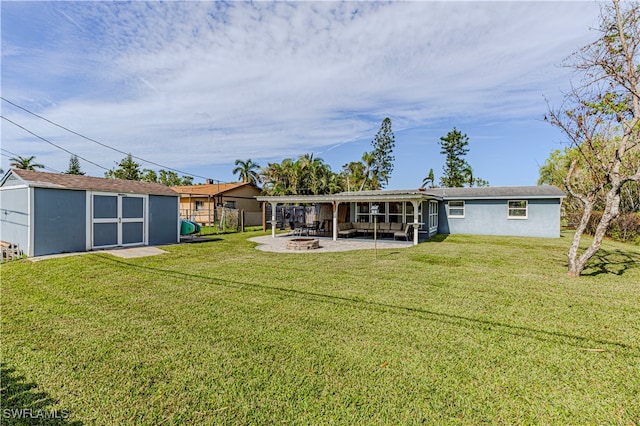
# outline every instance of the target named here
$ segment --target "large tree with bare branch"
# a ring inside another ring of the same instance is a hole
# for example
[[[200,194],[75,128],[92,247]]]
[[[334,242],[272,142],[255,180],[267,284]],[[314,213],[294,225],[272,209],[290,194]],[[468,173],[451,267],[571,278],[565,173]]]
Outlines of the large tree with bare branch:
[[[567,191],[582,204],[583,212],[568,253],[568,275],[579,277],[589,261],[599,250],[606,231],[612,221],[620,212],[621,191],[628,182],[640,182],[640,163],[638,153],[640,141],[640,8],[638,3],[613,1],[610,5],[603,6],[598,39],[572,55],[568,60],[568,65],[580,73],[583,79],[567,93],[563,105],[558,109],[551,109],[546,120],[563,131],[576,153],[571,159],[565,179]],[[593,241],[586,250],[580,251],[580,242],[598,198],[605,200],[603,215],[596,229]]]

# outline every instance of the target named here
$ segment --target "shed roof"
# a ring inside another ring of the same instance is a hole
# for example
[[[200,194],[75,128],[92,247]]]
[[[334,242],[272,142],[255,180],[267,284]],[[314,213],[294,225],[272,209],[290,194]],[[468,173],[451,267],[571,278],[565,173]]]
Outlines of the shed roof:
[[[96,177],[79,175],[61,174],[34,171],[18,169],[11,169],[0,183],[0,187],[12,173],[29,186],[54,188],[76,190],[85,190],[122,193],[159,195],[178,196],[178,194],[170,188],[161,184],[145,182]]]
[[[220,195],[245,186],[249,186],[254,188],[258,191],[261,190],[249,182],[235,182],[233,183],[208,184],[185,186],[173,186],[172,189],[180,194],[185,194],[210,196]]]

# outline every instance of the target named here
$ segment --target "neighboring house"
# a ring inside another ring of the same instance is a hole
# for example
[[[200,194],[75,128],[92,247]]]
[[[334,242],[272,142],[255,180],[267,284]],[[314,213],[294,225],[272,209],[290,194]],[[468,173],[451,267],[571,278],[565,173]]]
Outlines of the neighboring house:
[[[34,256],[126,246],[166,244],[179,242],[180,222],[178,212],[178,194],[166,186],[159,184],[75,175],[48,173],[16,169],[11,169],[0,181],[0,239],[19,245],[26,255]]]
[[[410,190],[387,190],[352,192],[315,196],[258,196],[258,201],[270,204],[268,212],[275,212],[267,218],[272,227],[274,237],[278,221],[282,221],[277,205],[316,204],[320,222],[327,222],[332,231],[334,239],[337,239],[337,224],[345,222],[372,222],[371,206],[377,205],[379,213],[376,217],[377,222],[396,222],[411,224],[427,237],[437,234],[473,234],[541,237],[560,237],[561,201],[566,195],[555,186],[521,186],[517,187],[446,188]],[[418,244],[418,233],[414,233],[414,244]]]
[[[218,221],[218,207],[226,207],[244,212],[244,226],[251,226],[262,225],[262,211],[260,203],[254,198],[261,194],[261,189],[252,184],[245,182],[232,183],[207,184],[186,186],[173,186],[173,190],[180,194],[180,214],[183,218],[197,222],[204,225],[209,225]]]

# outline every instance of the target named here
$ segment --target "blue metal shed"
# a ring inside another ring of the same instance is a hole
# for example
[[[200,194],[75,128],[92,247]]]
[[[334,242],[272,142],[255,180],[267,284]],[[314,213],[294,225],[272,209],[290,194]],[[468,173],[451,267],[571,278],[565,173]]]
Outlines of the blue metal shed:
[[[167,186],[152,183],[12,169],[0,180],[0,239],[19,245],[26,255],[33,256],[127,246],[167,244],[179,242],[179,195]]]

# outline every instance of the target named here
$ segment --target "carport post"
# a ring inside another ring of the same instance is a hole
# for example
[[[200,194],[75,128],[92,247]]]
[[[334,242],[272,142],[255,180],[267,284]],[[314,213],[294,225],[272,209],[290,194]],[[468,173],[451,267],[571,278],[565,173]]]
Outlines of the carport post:
[[[338,208],[339,202],[335,201],[334,203],[333,201],[333,224],[332,229],[333,237],[333,241],[337,241],[338,235]]]
[[[276,238],[277,214],[277,203],[271,203],[272,214],[271,221],[272,234],[272,238]]]
[[[414,230],[413,239],[413,245],[418,245],[418,239],[419,233],[418,229],[420,225],[419,222],[418,210],[419,206],[420,203],[416,201],[411,201],[413,205],[414,217],[413,232]]]

